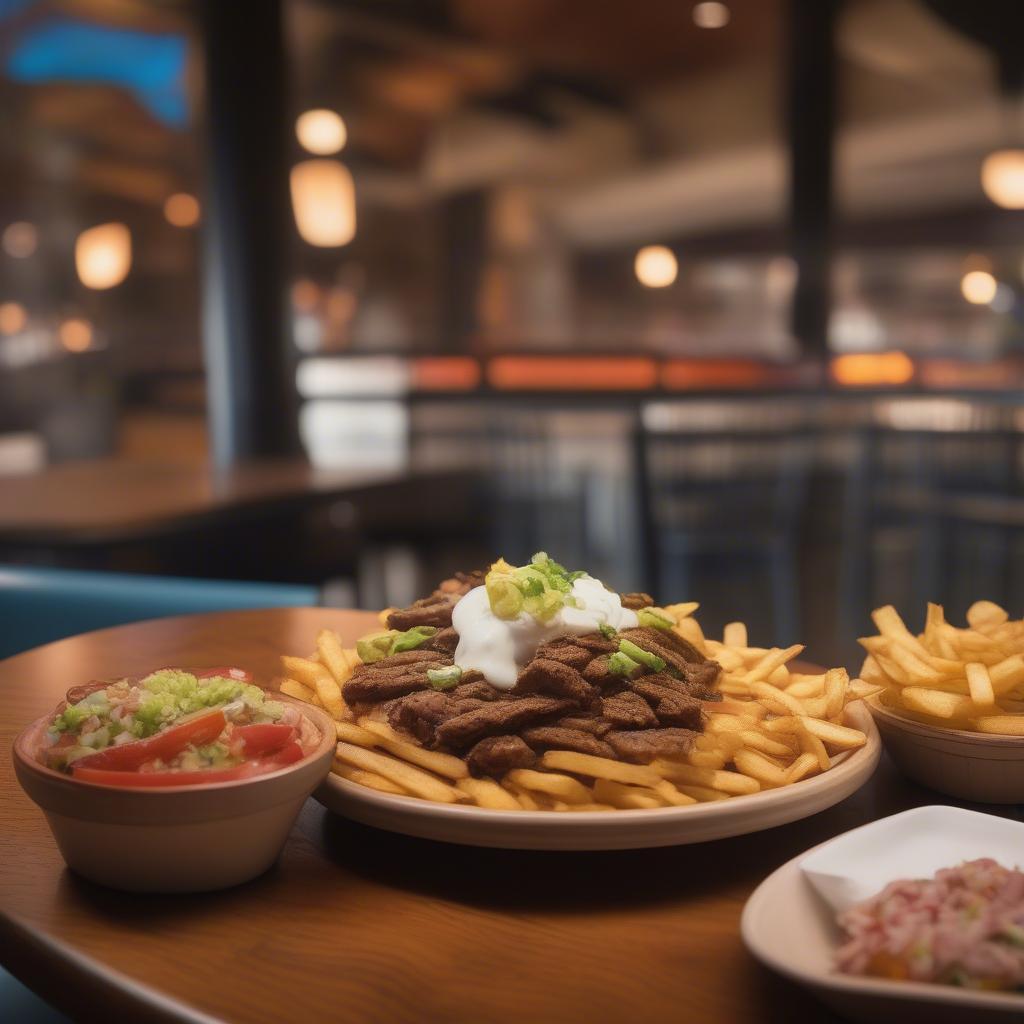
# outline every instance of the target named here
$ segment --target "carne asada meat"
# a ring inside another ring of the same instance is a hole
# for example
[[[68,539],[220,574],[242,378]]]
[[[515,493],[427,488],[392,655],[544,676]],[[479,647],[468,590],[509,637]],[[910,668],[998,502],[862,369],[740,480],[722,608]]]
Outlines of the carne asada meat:
[[[543,693],[567,698],[584,707],[590,706],[598,696],[597,690],[590,684],[573,668],[559,661],[538,657],[529,662],[520,672],[512,692],[517,695],[522,694]]]
[[[610,682],[616,681],[619,677],[612,675],[609,670],[608,663],[608,657],[604,656],[599,656],[593,659],[582,672],[584,679],[593,684],[600,687]]]
[[[703,721],[703,713],[700,701],[677,691],[650,681],[647,677],[641,677],[630,682],[631,690],[646,700],[651,706],[660,724],[700,729]]]
[[[572,642],[572,638],[565,637],[553,640],[539,646],[535,654],[536,658],[560,662],[578,671],[582,671],[596,655],[587,648]]]
[[[591,734],[599,738],[603,737],[614,725],[611,721],[602,717],[583,715],[572,715],[557,720],[554,724],[561,728],[570,729]]]
[[[451,626],[453,603],[444,598],[435,598],[431,597],[416,601],[407,608],[394,610],[387,616],[387,625],[389,629],[404,631],[416,626],[432,626],[443,629]]]
[[[607,734],[606,741],[615,751],[620,759],[634,763],[647,764],[659,757],[676,757],[686,754],[691,748],[696,735],[692,730],[681,728],[664,728],[639,731],[613,731]]]
[[[468,766],[472,774],[478,776],[486,775],[499,777],[512,769],[533,767],[537,761],[537,755],[523,739],[514,735],[488,737],[481,740],[473,746],[465,757]]]
[[[586,732],[555,726],[541,726],[529,726],[522,731],[521,736],[529,746],[537,750],[569,750],[614,759],[615,753],[611,747],[596,736]]]
[[[465,702],[461,702],[440,691],[431,689],[414,693],[394,702],[388,709],[388,719],[393,728],[405,730],[412,734],[425,745],[430,746],[434,744],[436,727],[444,721],[468,710]]]
[[[458,644],[459,638],[455,629],[449,626],[440,630],[421,645],[420,650],[425,649],[439,652],[453,657]]]
[[[643,682],[652,683],[685,696],[695,698],[699,700],[721,700],[720,695],[689,676],[678,678],[665,671],[642,676]],[[701,675],[705,666],[694,666],[698,671],[696,675]],[[717,665],[717,663],[708,662],[704,665]]]
[[[620,729],[640,729],[653,728],[658,725],[658,719],[645,699],[637,693],[624,692],[618,695],[603,697],[601,704],[603,717]]]
[[[497,701],[466,712],[444,722],[437,728],[436,735],[437,741],[457,749],[464,748],[487,736],[511,733],[528,724],[565,712],[571,708],[572,701],[542,696],[527,696],[514,700]]]
[[[673,630],[665,630],[640,626],[621,631],[620,637],[629,639],[645,650],[653,650],[648,644],[656,645],[663,650],[667,649],[678,655],[682,660],[692,664],[700,664],[706,661],[706,657],[691,644]],[[658,654],[664,657],[659,649]]]
[[[448,693],[455,701],[463,701],[469,699],[484,701],[495,701],[504,697],[503,692],[494,687],[483,678],[483,674],[474,670],[464,671],[462,677],[463,681]],[[475,676],[475,679],[467,679],[471,676]]]
[[[345,702],[350,705],[373,704],[394,699],[421,690],[429,689],[430,685],[425,666],[397,666],[401,671],[390,672],[354,674],[341,688]]]
[[[434,596],[444,596],[451,599],[454,604],[460,597],[464,596],[472,589],[485,584],[486,570],[475,570],[471,572],[456,572],[454,576],[441,582],[434,592]]]
[[[649,595],[642,592],[632,592],[620,594],[620,599],[623,607],[632,610],[639,610],[643,608],[654,606],[654,599]]]

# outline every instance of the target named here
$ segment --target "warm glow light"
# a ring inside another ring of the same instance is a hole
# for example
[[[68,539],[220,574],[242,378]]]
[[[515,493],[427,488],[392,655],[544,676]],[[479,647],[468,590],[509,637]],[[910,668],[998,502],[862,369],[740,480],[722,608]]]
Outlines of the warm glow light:
[[[1008,149],[994,152],[984,159],[981,169],[981,183],[986,196],[998,206],[1009,209],[1024,209],[1024,149]]]
[[[77,272],[82,284],[89,288],[100,290],[112,288],[124,281],[131,267],[132,250],[130,230],[124,224],[113,222],[86,229],[77,238],[75,248],[75,263]]]
[[[291,299],[293,307],[298,311],[306,313],[314,311],[320,301],[321,291],[318,285],[310,279],[299,279],[293,283],[291,290]]]
[[[831,371],[836,383],[848,386],[894,385],[906,384],[914,377],[914,363],[905,353],[898,351],[881,353],[847,354],[834,358],[831,363]]]
[[[466,357],[426,357],[415,360],[412,366],[412,376],[415,388],[422,390],[445,391],[471,390],[479,385],[481,377],[481,368],[476,360]]]
[[[354,238],[356,227],[355,191],[352,177],[347,168],[338,161],[322,159],[304,161],[294,166],[291,173],[291,193],[294,215],[299,234],[309,244],[320,247],[338,247],[346,244]]]
[[[641,284],[650,288],[660,288],[669,286],[676,280],[678,269],[676,257],[670,249],[663,245],[645,246],[637,252],[634,264],[635,274]]]
[[[961,291],[964,298],[970,303],[980,305],[988,304],[997,296],[998,284],[994,276],[986,271],[974,270],[964,274],[961,281]]]
[[[304,112],[297,118],[295,128],[298,140],[304,149],[314,154],[323,156],[337,153],[345,146],[347,139],[347,130],[343,119],[334,111],[327,109],[315,109]]]
[[[694,6],[692,14],[694,23],[700,28],[709,29],[717,29],[726,26],[730,19],[730,11],[725,3],[708,1],[709,2],[700,2]]]
[[[11,301],[0,304],[0,333],[7,335],[19,333],[27,324],[27,310],[19,303]]]
[[[13,258],[28,258],[34,254],[38,245],[38,231],[32,223],[20,221],[10,223],[5,229],[2,236],[2,243],[4,251]]]
[[[645,390],[653,388],[657,382],[657,365],[653,359],[638,357],[556,357],[500,356],[490,360],[487,369],[487,378],[492,387],[504,390],[562,390],[566,391],[589,390]]]
[[[182,228],[195,226],[199,222],[200,212],[200,205],[195,196],[187,193],[175,193],[168,197],[164,204],[164,216],[171,225]]]
[[[70,318],[62,322],[58,330],[58,337],[63,347],[70,352],[83,352],[90,348],[93,336],[93,328],[89,321],[81,318]]]

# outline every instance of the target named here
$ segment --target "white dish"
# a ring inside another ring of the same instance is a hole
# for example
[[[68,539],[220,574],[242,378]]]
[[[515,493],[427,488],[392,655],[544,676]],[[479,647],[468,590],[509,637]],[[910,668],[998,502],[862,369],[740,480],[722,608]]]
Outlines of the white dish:
[[[381,793],[331,774],[313,796],[333,812],[368,825],[412,836],[467,845],[515,849],[574,850],[634,849],[699,843],[759,831],[801,819],[832,806],[859,788],[874,772],[881,750],[879,735],[867,709],[858,701],[846,708],[849,723],[867,734],[866,746],[835,758],[830,771],[787,787],[716,802],[681,807],[607,812],[508,812],[438,803]]]
[[[971,991],[950,986],[842,975],[833,971],[832,958],[841,936],[835,922],[836,910],[873,895],[888,883],[899,878],[931,876],[936,870],[987,855],[1010,867],[1024,862],[1024,823],[952,807],[932,806],[904,812],[852,830],[792,859],[767,878],[755,891],[744,908],[741,925],[743,940],[752,954],[770,968],[811,989],[823,1001],[850,1019],[878,1024],[907,1024],[919,1020],[938,1024],[1024,1018],[1024,994]]]

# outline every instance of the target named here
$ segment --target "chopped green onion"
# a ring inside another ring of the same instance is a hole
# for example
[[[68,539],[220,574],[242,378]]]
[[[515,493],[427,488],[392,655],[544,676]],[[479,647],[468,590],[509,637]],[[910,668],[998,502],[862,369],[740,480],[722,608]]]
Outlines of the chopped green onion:
[[[433,626],[415,626],[395,636],[391,644],[390,653],[393,654],[416,649],[437,632],[437,628]]]
[[[623,652],[619,651],[612,654],[608,660],[608,668],[610,673],[630,677],[636,674],[641,668],[641,664],[633,659]]]
[[[598,628],[600,633],[607,639],[612,639],[617,635],[617,631],[609,625],[605,624],[601,624]]]
[[[666,666],[666,662],[660,657],[644,650],[629,640],[620,640],[619,651],[655,672],[661,672]]]
[[[493,576],[489,575],[485,584],[491,610],[497,618],[505,620],[515,619],[522,610],[524,602],[524,595],[511,578],[503,575]]]
[[[397,630],[389,630],[370,634],[359,639],[356,643],[357,654],[362,662],[367,664],[377,662],[388,656],[392,650],[392,643],[399,634]]]
[[[637,611],[639,625],[649,627],[665,630],[670,630],[677,623],[666,613],[660,609],[650,607],[646,607]]]
[[[462,675],[462,670],[457,664],[440,668],[427,670],[428,679],[432,687],[437,690],[448,690],[458,685]]]

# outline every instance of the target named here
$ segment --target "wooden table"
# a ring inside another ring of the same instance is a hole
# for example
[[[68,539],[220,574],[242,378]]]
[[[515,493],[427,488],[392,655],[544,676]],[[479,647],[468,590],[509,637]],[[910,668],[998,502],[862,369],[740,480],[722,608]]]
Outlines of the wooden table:
[[[90,678],[139,673],[164,665],[241,664],[266,681],[276,670],[279,652],[307,653],[319,628],[332,626],[349,642],[376,624],[370,613],[317,609],[290,609],[182,617],[120,627],[57,642],[0,663],[0,961],[46,998],[80,1019],[263,1022],[558,1022],[817,1022],[835,1019],[801,990],[759,967],[740,944],[739,919],[744,900],[769,872],[811,845],[878,817],[942,798],[903,781],[885,760],[869,785],[837,806],[807,820],[746,837],[687,847],[601,853],[518,852],[456,847],[381,832],[343,820],[308,801],[278,866],[259,879],[230,891],[189,897],[125,896],[85,882],[66,870],[41,814],[15,783],[9,752],[17,730],[56,704],[68,686]]]
[[[411,488],[420,492],[423,516],[429,512],[435,492],[441,494],[465,483],[468,474],[448,471],[420,473],[382,469],[350,470],[317,469],[297,460],[267,460],[241,464],[222,471],[196,460],[155,462],[113,458],[61,464],[39,473],[3,479],[0,501],[0,544],[90,544],[142,539],[174,529],[236,520],[247,512],[279,509],[316,500],[385,498],[399,491],[405,513]]]

